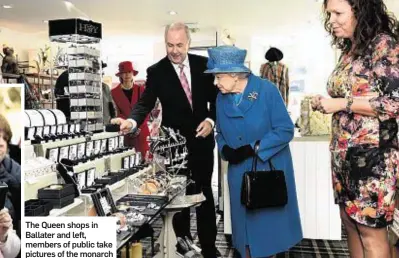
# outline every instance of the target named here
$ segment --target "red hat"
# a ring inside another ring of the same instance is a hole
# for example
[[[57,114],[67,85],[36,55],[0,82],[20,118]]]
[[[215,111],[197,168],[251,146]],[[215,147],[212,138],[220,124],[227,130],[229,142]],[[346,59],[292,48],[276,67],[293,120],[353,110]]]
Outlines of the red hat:
[[[119,63],[119,72],[115,74],[117,75],[115,76],[120,76],[121,73],[132,72],[133,72],[134,77],[135,76],[139,73],[138,72],[137,70],[134,70],[132,62],[128,61],[124,61],[124,62]]]

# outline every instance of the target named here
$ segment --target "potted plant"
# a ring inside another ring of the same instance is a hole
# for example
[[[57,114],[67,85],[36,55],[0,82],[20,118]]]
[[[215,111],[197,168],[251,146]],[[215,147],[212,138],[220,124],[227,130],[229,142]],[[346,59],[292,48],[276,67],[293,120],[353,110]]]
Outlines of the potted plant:
[[[37,71],[38,74],[43,73],[45,70],[46,64],[49,63],[50,65],[49,58],[50,46],[45,45],[45,47],[40,49],[39,53],[37,54],[38,56],[38,60],[35,60]]]

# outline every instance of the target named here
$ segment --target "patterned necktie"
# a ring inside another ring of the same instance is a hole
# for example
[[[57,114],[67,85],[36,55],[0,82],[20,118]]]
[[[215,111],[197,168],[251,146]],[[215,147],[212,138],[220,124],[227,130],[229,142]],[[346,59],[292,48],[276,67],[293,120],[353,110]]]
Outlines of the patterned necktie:
[[[180,76],[179,76],[181,84],[184,90],[191,107],[192,107],[192,96],[189,84],[186,76],[184,72],[184,64],[180,64],[179,66],[180,70]]]

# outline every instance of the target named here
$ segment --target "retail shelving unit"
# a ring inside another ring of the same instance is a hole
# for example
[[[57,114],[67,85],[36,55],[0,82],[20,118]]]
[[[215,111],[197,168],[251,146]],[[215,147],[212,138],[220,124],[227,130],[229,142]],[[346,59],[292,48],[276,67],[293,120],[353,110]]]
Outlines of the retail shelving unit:
[[[56,68],[65,68],[68,72],[68,87],[64,87],[65,95],[69,96],[70,110],[70,120],[76,124],[80,124],[82,130],[90,132],[98,132],[103,130],[102,101],[102,90],[101,86],[102,82],[101,59],[100,41],[102,37],[102,27],[100,23],[78,19],[64,19],[60,20],[53,20],[49,21],[49,35],[51,42],[55,42],[62,44],[63,54],[56,57]]]

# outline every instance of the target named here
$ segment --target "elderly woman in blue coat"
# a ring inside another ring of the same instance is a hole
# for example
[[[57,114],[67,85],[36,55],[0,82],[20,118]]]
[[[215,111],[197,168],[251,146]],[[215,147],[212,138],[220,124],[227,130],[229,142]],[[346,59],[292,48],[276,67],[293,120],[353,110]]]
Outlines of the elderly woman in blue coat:
[[[215,84],[220,90],[216,104],[217,143],[219,151],[223,159],[229,162],[228,173],[232,222],[232,237],[234,247],[238,250],[242,257],[269,257],[287,250],[303,239],[296,193],[294,173],[289,143],[293,139],[294,131],[294,126],[290,118],[280,93],[275,85],[252,74],[244,64],[247,51],[231,46],[222,46],[208,50],[209,58],[207,73],[215,73]],[[246,171],[250,171],[254,154],[254,144],[260,139],[260,145],[258,153],[258,170],[269,170],[268,160],[271,159],[275,169],[284,171],[288,192],[288,203],[284,207],[268,208],[249,210],[240,202],[240,194],[243,175]]]

